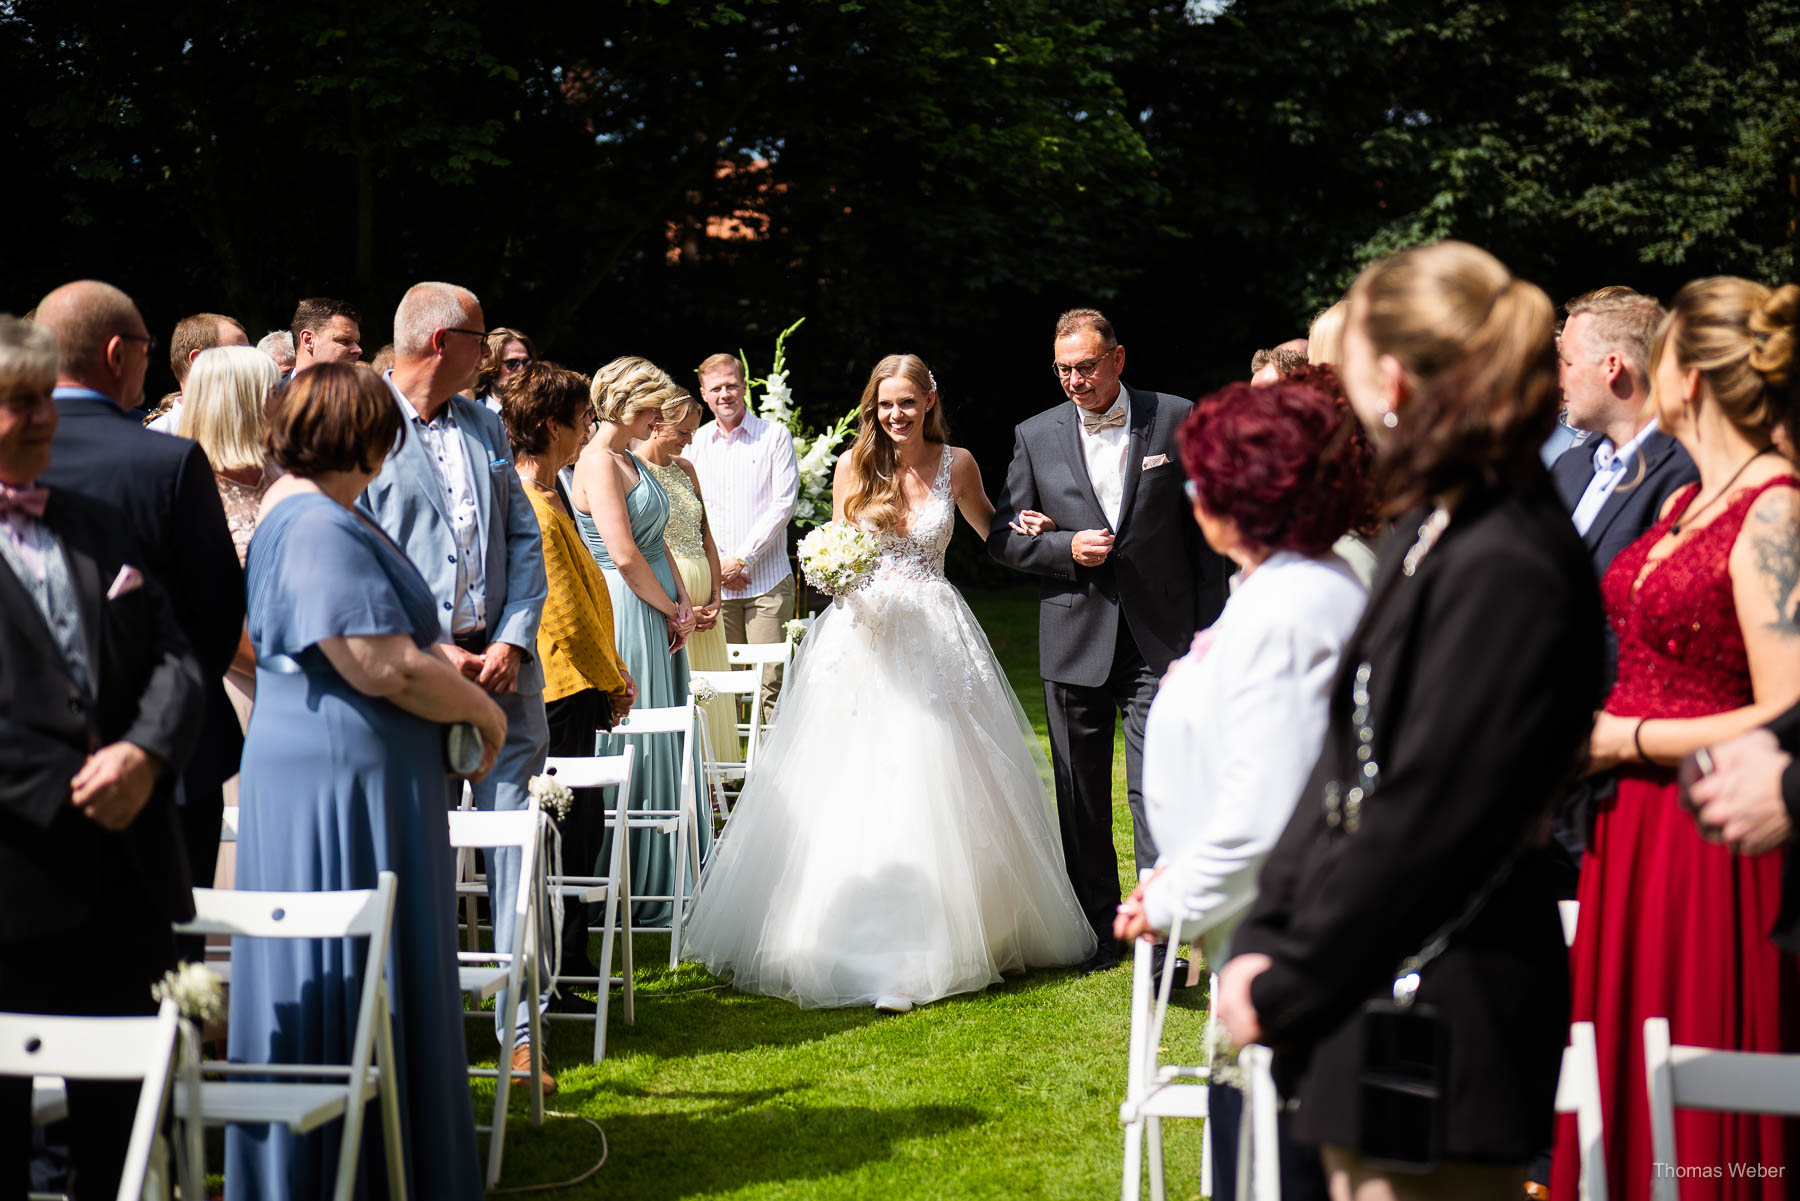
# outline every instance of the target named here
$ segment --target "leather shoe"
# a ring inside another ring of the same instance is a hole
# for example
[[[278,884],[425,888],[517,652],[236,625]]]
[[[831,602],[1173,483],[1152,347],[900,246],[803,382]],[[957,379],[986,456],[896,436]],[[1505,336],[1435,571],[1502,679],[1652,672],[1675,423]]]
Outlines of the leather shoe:
[[[1181,990],[1190,987],[1190,960],[1185,957],[1177,957],[1174,962],[1175,975],[1171,983],[1171,991]],[[1153,960],[1153,988],[1160,990],[1164,971],[1165,958],[1159,953]]]
[[[511,1059],[510,1067],[513,1072],[529,1072],[531,1068],[531,1044],[525,1043],[515,1047]],[[542,1090],[545,1095],[554,1094],[557,1090],[556,1081],[549,1071],[546,1062],[539,1072],[542,1085]]]
[[[597,1002],[559,986],[556,995],[552,997],[547,1006],[549,1012],[566,1014],[597,1015]]]
[[[1110,941],[1102,941],[1096,951],[1087,959],[1076,965],[1076,970],[1082,974],[1087,975],[1110,970],[1119,964],[1119,955],[1116,945]]]

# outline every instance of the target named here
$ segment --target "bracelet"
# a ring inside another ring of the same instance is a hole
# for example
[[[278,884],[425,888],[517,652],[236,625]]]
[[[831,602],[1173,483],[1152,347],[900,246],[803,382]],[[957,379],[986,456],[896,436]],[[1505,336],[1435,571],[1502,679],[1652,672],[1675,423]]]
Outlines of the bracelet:
[[[1645,751],[1641,742],[1641,731],[1649,718],[1641,718],[1634,728],[1633,737],[1633,744],[1640,761],[1647,764],[1651,762]]]

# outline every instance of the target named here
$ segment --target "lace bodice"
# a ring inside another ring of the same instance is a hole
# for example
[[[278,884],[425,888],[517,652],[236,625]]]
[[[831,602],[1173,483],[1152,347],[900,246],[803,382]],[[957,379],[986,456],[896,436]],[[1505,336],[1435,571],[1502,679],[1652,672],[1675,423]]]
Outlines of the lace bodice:
[[[669,516],[664,535],[670,550],[679,558],[700,560],[705,558],[702,530],[704,515],[702,503],[695,493],[692,482],[684,471],[673,463],[661,466],[643,460],[643,466],[651,473],[667,494],[669,505]]]
[[[880,559],[872,578],[877,582],[888,580],[940,581],[945,579],[944,569],[945,553],[954,530],[955,510],[951,493],[952,449],[946,444],[928,499],[908,514],[906,531],[896,529],[878,534]]]

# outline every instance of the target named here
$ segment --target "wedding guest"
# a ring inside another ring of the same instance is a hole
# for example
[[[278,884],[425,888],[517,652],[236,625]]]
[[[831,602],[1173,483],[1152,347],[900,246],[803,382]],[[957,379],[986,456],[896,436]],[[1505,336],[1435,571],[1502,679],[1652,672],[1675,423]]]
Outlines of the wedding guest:
[[[629,446],[648,437],[663,408],[679,391],[665,372],[640,357],[612,361],[596,374],[592,395],[599,426],[575,464],[570,493],[575,518],[587,546],[603,572],[613,602],[615,646],[639,689],[637,704],[647,708],[678,706],[688,702],[689,667],[684,648],[696,625],[689,594],[672,565],[664,535],[671,515],[668,494]],[[628,807],[675,812],[698,798],[682,795],[682,761],[672,738],[637,738],[638,757]],[[685,883],[674,879],[669,839],[655,831],[639,830],[632,840],[632,893],[637,896],[678,895]],[[637,923],[655,926],[671,914],[667,902],[648,902],[634,906]],[[600,754],[619,754],[625,745],[620,735],[600,739]],[[703,847],[710,845],[711,823],[700,819]]]
[[[1356,417],[1326,393],[1290,380],[1267,386],[1233,385],[1201,401],[1180,426],[1178,442],[1195,520],[1211,547],[1237,565],[1231,598],[1194,650],[1172,664],[1148,716],[1144,757],[1145,807],[1160,853],[1156,870],[1122,905],[1113,932],[1122,941],[1169,930],[1180,919],[1182,937],[1203,945],[1208,962],[1220,966],[1229,958],[1231,934],[1255,895],[1257,874],[1293,811],[1324,736],[1331,685],[1367,597],[1366,586],[1331,549],[1363,507],[1365,456],[1351,433]],[[1213,1127],[1213,1196],[1233,1195],[1241,1093],[1228,1084],[1212,1084],[1208,1115]],[[1281,1122],[1283,1197],[1325,1197],[1318,1156],[1293,1149],[1286,1119]]]
[[[289,378],[317,363],[326,362],[355,362],[360,356],[360,315],[354,307],[341,300],[319,297],[299,301],[291,323],[291,333],[294,350],[294,364]]]
[[[498,394],[498,385],[513,374],[536,359],[535,347],[530,338],[521,332],[507,327],[498,327],[485,333],[483,358],[476,380],[474,395],[495,412],[501,412],[501,401]]]
[[[195,359],[206,350],[221,346],[250,346],[244,327],[233,318],[213,313],[202,313],[184,318],[176,326],[171,338],[170,362],[178,390],[163,399],[156,410],[144,423],[148,428],[166,433],[176,433],[179,429],[179,417],[188,376]]]
[[[1667,1017],[1677,1043],[1755,1052],[1799,1051],[1791,1016],[1800,1009],[1800,963],[1766,939],[1781,909],[1782,861],[1774,855],[1743,859],[1707,836],[1683,813],[1673,768],[1686,753],[1774,721],[1800,699],[1800,626],[1793,609],[1795,545],[1800,539],[1800,478],[1776,446],[1776,430],[1800,426],[1794,347],[1800,287],[1771,288],[1743,279],[1716,277],[1690,282],[1676,294],[1652,355],[1657,423],[1683,445],[1698,468],[1699,480],[1674,494],[1651,529],[1614,558],[1601,585],[1618,642],[1618,678],[1593,729],[1589,759],[1595,770],[1616,769],[1617,798],[1599,813],[1579,884],[1580,920],[1572,952],[1575,1020],[1595,1020],[1610,1192],[1621,1197],[1649,1195],[1653,1157],[1640,1037],[1646,1017]],[[1680,1109],[1675,1130],[1683,1165],[1760,1163],[1770,1178],[1683,1179],[1686,1198],[1784,1196],[1784,1172],[1800,1166],[1793,1123],[1762,1117]],[[1580,1165],[1573,1123],[1559,1121],[1553,1187],[1573,1196]]]
[[[1536,845],[1551,801],[1570,773],[1600,688],[1599,598],[1585,554],[1536,456],[1557,399],[1551,304],[1542,292],[1472,245],[1450,242],[1408,250],[1365,270],[1348,295],[1341,366],[1350,401],[1375,443],[1398,532],[1384,544],[1367,613],[1340,657],[1320,759],[1260,876],[1258,895],[1236,933],[1218,988],[1217,1008],[1234,1041],[1273,1046],[1278,1077],[1299,1100],[1294,1138],[1321,1147],[1332,1197],[1518,1198],[1529,1157],[1544,1144],[1567,1026],[1566,955],[1546,861]],[[1442,1055],[1403,1061],[1385,1050],[1397,1030],[1443,1047]],[[1389,1091],[1383,1073],[1412,1072],[1420,1089]]]
[[[369,364],[370,368],[380,375],[392,370],[396,357],[394,344],[390,342],[379,349]]]
[[[426,281],[407,290],[395,312],[396,366],[385,377],[401,416],[401,435],[359,505],[422,568],[438,605],[446,658],[493,697],[507,717],[507,741],[493,770],[473,786],[474,803],[482,810],[513,811],[529,807],[528,780],[542,770],[548,739],[536,639],[547,590],[538,523],[512,465],[501,419],[464,394],[473,382],[482,352],[482,308],[472,291],[451,284]],[[518,851],[495,851],[486,855],[497,951],[511,952],[521,934],[511,927],[520,864]],[[495,1011],[496,1032],[516,1071],[529,1070],[529,1001],[521,998],[513,1015]],[[455,784],[446,799],[453,808],[460,802],[461,787]],[[554,1092],[555,1080],[544,1070],[544,1090]]]
[[[1794,767],[1795,752],[1800,752],[1800,708],[1799,704],[1760,729],[1727,740],[1711,748],[1714,771],[1693,783],[1690,790],[1693,817],[1704,838],[1719,842],[1737,854],[1749,856],[1778,853],[1783,861],[1783,882],[1779,909],[1768,936],[1787,951],[1800,951],[1800,855],[1792,854],[1796,833],[1800,826],[1800,770]]]
[[[454,875],[444,806],[447,789],[443,724],[468,721],[479,728],[484,752],[477,776],[491,769],[507,735],[507,718],[490,697],[445,658],[436,596],[398,546],[354,507],[401,431],[401,415],[382,380],[348,364],[321,364],[295,377],[274,401],[266,440],[272,459],[286,474],[269,489],[249,556],[250,626],[257,657],[257,700],[245,749],[236,883],[244,889],[318,891],[373,888],[384,869],[398,875],[389,993],[398,1072],[383,1083],[397,1086],[409,1196],[481,1198],[458,975]],[[298,942],[246,939],[234,946],[229,1042],[233,1062],[349,1062],[363,974],[380,966]],[[337,1158],[339,1125],[298,1136],[282,1125],[232,1125],[226,1135],[226,1198],[322,1196]],[[374,1121],[364,1127],[364,1163],[380,1163],[382,1135]],[[370,1189],[385,1177],[371,1170]]]
[[[554,485],[556,473],[575,460],[593,412],[588,378],[558,365],[538,362],[527,365],[500,382],[499,395],[516,470],[540,527],[548,591],[535,645],[545,676],[544,694],[550,756],[584,757],[596,754],[596,730],[608,730],[629,711],[636,688],[614,648],[612,601],[605,582]],[[582,789],[567,817],[559,819],[566,870],[577,875],[594,874],[605,834],[604,791]],[[597,976],[590,955],[586,906],[573,906],[565,914],[562,935],[561,975]],[[585,1008],[575,998],[559,994],[551,1006],[565,1012]]]
[[[1252,356],[1250,383],[1258,385],[1270,384],[1284,378],[1297,368],[1308,363],[1305,338],[1289,340],[1274,348],[1259,350]]]
[[[1307,360],[1313,364],[1329,364],[1341,367],[1343,362],[1343,329],[1347,308],[1346,301],[1341,300],[1315,315],[1309,327],[1307,339]]]
[[[694,467],[681,455],[700,423],[702,408],[685,389],[681,389],[665,403],[649,437],[631,447],[668,496],[671,510],[665,537],[693,606],[696,627],[686,646],[690,669],[720,671],[730,670],[725,632],[719,624],[723,572]],[[713,759],[737,759],[740,753],[735,698],[721,696],[701,703]]]
[[[0,763],[0,1011],[73,1015],[140,1015],[156,1012],[149,987],[177,963],[170,923],[193,916],[191,885],[172,796],[175,779],[197,736],[205,707],[201,673],[161,588],[141,572],[143,560],[122,514],[104,503],[60,486],[44,487],[59,411],[51,393],[58,375],[57,340],[41,325],[0,317]],[[140,1089],[136,1082],[68,1082],[69,1144],[83,1196],[112,1197],[117,1191]],[[0,1077],[0,1195],[22,1198],[30,1192],[32,1078]]]
[[[185,638],[204,669],[206,704],[200,737],[178,783],[176,797],[191,876],[202,883],[214,878],[223,809],[223,783],[238,771],[243,735],[221,684],[240,643],[245,611],[245,586],[211,464],[195,443],[146,430],[130,414],[142,402],[144,378],[155,343],[130,296],[109,284],[85,279],[58,287],[38,304],[36,321],[58,337],[59,363],[55,397],[59,415],[51,464],[41,482],[84,494],[118,509],[142,559],[137,565],[165,591]]]
[[[776,643],[786,638],[785,623],[795,616],[794,582],[787,552],[786,531],[798,498],[798,468],[788,430],[748,411],[743,367],[736,357],[721,353],[708,357],[697,369],[702,397],[716,419],[696,429],[687,455],[707,499],[707,514],[720,555],[723,590],[720,617],[727,643]],[[771,715],[780,684],[780,667],[765,667],[761,700],[766,720]]]
[[[292,334],[287,330],[274,330],[266,334],[256,343],[256,348],[269,356],[283,377],[290,375],[293,370],[295,358]]]

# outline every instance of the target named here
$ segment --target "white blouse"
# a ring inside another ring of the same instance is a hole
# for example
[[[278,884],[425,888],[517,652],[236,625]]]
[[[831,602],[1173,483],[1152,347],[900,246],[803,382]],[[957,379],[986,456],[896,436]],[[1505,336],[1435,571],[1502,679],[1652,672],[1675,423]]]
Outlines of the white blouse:
[[[1215,968],[1229,956],[1229,937],[1254,898],[1259,870],[1288,821],[1319,755],[1326,727],[1330,692],[1341,654],[1366,606],[1367,587],[1335,553],[1314,558],[1278,551],[1246,577],[1233,577],[1234,592],[1215,624],[1200,637],[1211,642],[1174,663],[1148,716],[1142,775],[1146,816],[1161,852],[1157,866],[1166,870],[1145,889],[1145,913],[1153,927],[1166,931],[1179,916],[1184,938],[1199,940]]]

